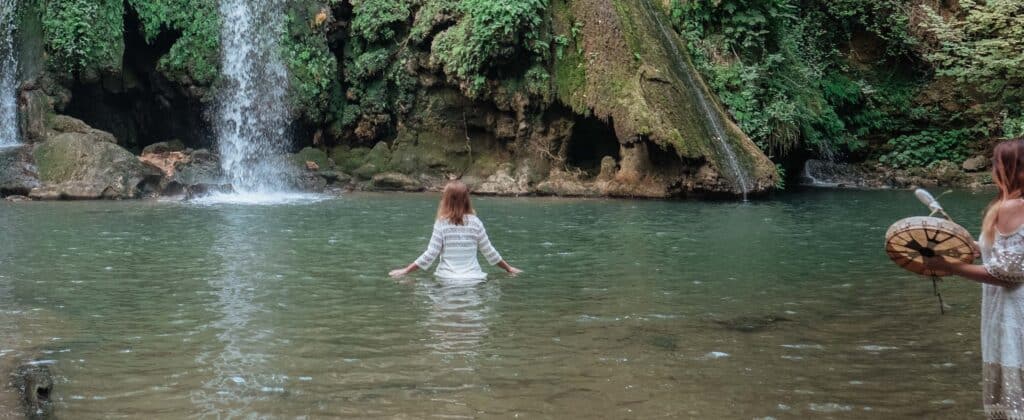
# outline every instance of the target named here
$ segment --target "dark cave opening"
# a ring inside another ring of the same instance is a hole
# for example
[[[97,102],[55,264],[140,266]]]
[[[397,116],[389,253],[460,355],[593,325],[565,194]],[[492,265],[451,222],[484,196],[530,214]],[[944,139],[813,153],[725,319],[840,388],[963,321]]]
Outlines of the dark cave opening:
[[[106,74],[97,82],[75,81],[71,87],[72,97],[63,112],[73,117],[81,119],[91,126],[114,134],[122,146],[137,152],[146,146],[154,143],[176,139],[193,148],[211,147],[213,140],[212,132],[203,115],[203,105],[198,98],[190,97],[183,87],[167,79],[157,68],[160,58],[168,52],[182,34],[178,31],[164,30],[153,40],[147,43],[137,13],[126,2],[124,18],[124,36],[125,46],[121,72]]]
[[[618,162],[620,158],[620,144],[614,130],[614,122],[610,119],[606,122],[593,116],[576,116],[566,152],[566,166],[580,169],[591,175],[599,174],[602,159],[606,156],[610,156]]]

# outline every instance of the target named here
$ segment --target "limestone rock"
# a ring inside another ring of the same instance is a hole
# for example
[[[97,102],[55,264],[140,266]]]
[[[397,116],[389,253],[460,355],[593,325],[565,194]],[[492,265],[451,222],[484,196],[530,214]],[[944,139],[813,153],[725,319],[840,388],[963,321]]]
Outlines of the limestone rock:
[[[142,155],[153,154],[158,154],[172,152],[183,152],[187,150],[183,142],[179,140],[173,140],[169,141],[155,143],[145,147],[142,152]]]
[[[411,192],[424,190],[422,183],[405,174],[390,172],[375,175],[371,182],[371,186],[375,189],[389,191],[407,191]]]
[[[327,154],[322,150],[311,147],[305,147],[296,154],[292,156],[292,161],[299,167],[314,171],[323,169],[324,170],[330,169],[334,166],[330,161]],[[309,165],[311,161],[314,165]]]
[[[136,156],[115,144],[105,141],[100,141],[94,133],[63,133],[36,146],[33,154],[42,186],[32,190],[29,196],[39,199],[86,199],[107,198],[114,199],[139,197],[148,184],[155,184],[159,182],[160,175],[158,171],[142,163]]]
[[[31,154],[31,146],[19,146],[17,147],[0,148],[0,197],[11,195],[26,195],[34,188],[40,186],[35,167],[32,163]]]
[[[970,172],[977,172],[985,170],[990,167],[990,159],[986,156],[982,155],[978,155],[967,159],[963,162],[961,166],[963,170]]]
[[[600,172],[598,176],[598,180],[603,181],[608,181],[612,180],[615,176],[617,171],[617,164],[614,158],[610,156],[606,156],[602,158],[600,168]]]
[[[375,175],[379,173],[380,171],[378,167],[372,163],[367,163],[354,170],[353,174],[356,178],[364,180],[371,179]]]
[[[365,163],[366,157],[369,153],[371,149],[363,147],[351,148],[345,145],[341,145],[331,149],[330,157],[335,163],[336,167],[345,172],[351,172],[357,169]]]

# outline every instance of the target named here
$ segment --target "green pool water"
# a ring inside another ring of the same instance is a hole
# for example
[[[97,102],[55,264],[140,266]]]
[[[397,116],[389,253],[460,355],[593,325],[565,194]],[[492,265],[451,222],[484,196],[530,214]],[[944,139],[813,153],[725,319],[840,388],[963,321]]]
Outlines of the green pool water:
[[[397,282],[386,271],[411,262],[427,244],[438,196],[352,194],[316,203],[268,206],[158,202],[0,203],[0,368],[30,359],[50,366],[56,376],[55,413],[59,418],[432,418],[980,418],[979,286],[951,279],[940,285],[948,310],[940,316],[931,282],[903,273],[888,261],[881,246],[886,228],[897,219],[925,212],[909,192],[811,190],[748,203],[545,199],[474,198],[495,246],[526,274],[512,279],[492,269],[490,281],[477,285],[446,285],[423,273]],[[942,199],[951,214],[974,232],[989,194],[957,192]],[[0,417],[20,416],[9,393],[0,399]]]

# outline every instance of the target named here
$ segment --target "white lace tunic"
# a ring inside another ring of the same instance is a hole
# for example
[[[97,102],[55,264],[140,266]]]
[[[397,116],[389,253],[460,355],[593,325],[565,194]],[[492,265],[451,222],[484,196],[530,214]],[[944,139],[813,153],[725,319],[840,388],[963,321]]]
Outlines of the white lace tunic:
[[[986,414],[990,419],[1024,420],[1024,287],[1007,288],[1000,286],[983,284],[981,333],[983,368],[983,398]],[[984,237],[981,241],[984,266],[991,275],[1002,280],[1017,283],[1024,282],[1024,228],[1009,234],[997,233],[990,247]]]
[[[478,250],[482,253],[489,264],[494,265],[502,261],[502,257],[490,242],[482,221],[474,215],[465,215],[463,225],[456,225],[447,220],[439,220],[435,222],[431,239],[427,249],[414,263],[422,269],[427,270],[439,256],[440,260],[434,276],[445,279],[466,280],[479,280],[486,279],[487,275],[482,271],[477,258]]]

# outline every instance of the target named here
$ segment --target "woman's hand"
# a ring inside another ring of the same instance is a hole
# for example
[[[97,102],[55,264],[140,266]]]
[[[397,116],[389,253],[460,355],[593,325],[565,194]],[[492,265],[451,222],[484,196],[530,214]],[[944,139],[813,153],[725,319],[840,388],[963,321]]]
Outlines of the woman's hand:
[[[523,272],[523,271],[510,265],[506,261],[502,260],[497,264],[500,268],[504,269],[507,273],[513,277]]]
[[[396,269],[389,272],[389,276],[393,278],[400,278],[418,270],[420,268],[414,263],[404,268]]]
[[[923,257],[925,267],[931,270],[945,272],[955,272],[958,265],[963,263],[952,263],[942,257],[938,256],[934,256],[932,257]]]

